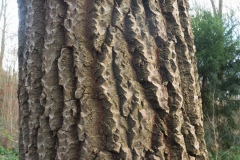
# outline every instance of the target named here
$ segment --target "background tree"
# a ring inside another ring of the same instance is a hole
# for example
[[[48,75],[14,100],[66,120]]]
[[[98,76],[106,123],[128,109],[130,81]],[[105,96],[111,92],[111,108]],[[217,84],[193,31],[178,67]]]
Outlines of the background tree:
[[[217,8],[215,4],[215,0],[210,0],[212,5],[213,12],[215,16],[219,16],[221,20],[222,16],[223,12],[222,13],[223,9],[223,0],[219,0],[218,4],[219,2],[219,7]]]
[[[205,119],[206,140],[209,147],[216,159],[218,159],[218,150],[223,150],[225,151],[230,149],[234,146],[239,147],[239,139],[240,141],[238,122],[234,114],[239,110],[240,106],[239,99],[234,99],[239,95],[240,87],[240,79],[239,75],[240,71],[239,46],[240,42],[239,35],[237,31],[239,24],[233,13],[226,15],[212,14],[211,12],[204,10],[199,10],[194,16],[192,20],[193,29],[195,37],[195,42],[197,50],[196,54],[198,61],[199,75],[201,82],[201,89]]]
[[[188,12],[188,3],[184,0],[153,1],[148,0],[144,1],[132,0],[119,1],[99,0],[94,1],[84,0],[70,1],[48,0],[44,1],[28,0],[18,0],[20,17],[19,32],[19,88],[18,92],[20,109],[20,116],[19,120],[20,128],[19,145],[20,159],[125,159],[207,159],[207,153],[204,138],[200,91],[194,51],[193,37]]]
[[[1,28],[1,41],[0,58],[0,77],[2,74],[2,62],[5,50],[5,43],[6,35],[5,37],[6,33],[6,25],[7,17],[6,15],[7,11],[7,7],[6,0],[4,0],[3,2],[2,0],[0,11],[0,23],[3,16],[3,22]],[[0,102],[0,106],[4,105],[3,104],[4,92],[2,85],[2,81],[0,81],[0,97],[1,95]]]
[[[9,29],[8,24],[10,23],[10,19],[9,12],[10,8],[8,4],[9,0],[2,0],[0,6],[0,44],[0,151],[0,159],[2,159],[1,155],[2,147],[7,148],[5,149],[16,147],[16,141],[18,133],[18,128],[17,124],[18,116],[18,110],[16,90],[17,90],[17,73],[14,68],[14,64],[18,61],[12,57],[16,57],[16,45],[13,39],[16,38],[9,33]],[[11,43],[6,43],[11,40]]]
[[[1,47],[0,62],[0,66],[2,70],[2,64],[5,51],[5,44],[6,36],[7,20],[7,10],[8,0],[1,0],[3,1],[2,4],[2,9],[1,13],[2,11],[3,22],[1,30],[2,31],[1,38]]]

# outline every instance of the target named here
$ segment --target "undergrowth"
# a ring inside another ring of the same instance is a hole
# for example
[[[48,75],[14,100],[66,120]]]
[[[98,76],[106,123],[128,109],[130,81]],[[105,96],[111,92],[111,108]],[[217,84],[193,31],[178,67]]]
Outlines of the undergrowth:
[[[0,159],[3,160],[18,160],[18,151],[15,149],[5,149],[4,147],[0,146]]]
[[[215,158],[213,155],[209,155],[210,159],[211,160],[240,160],[240,147],[232,146],[234,147],[229,148],[231,149],[220,151],[222,150],[218,151],[217,155],[215,155]]]

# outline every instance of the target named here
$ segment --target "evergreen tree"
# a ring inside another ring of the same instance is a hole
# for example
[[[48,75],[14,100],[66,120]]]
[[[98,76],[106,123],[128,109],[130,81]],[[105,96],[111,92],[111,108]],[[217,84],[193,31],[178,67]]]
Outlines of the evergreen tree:
[[[201,83],[201,92],[202,96],[206,135],[206,140],[210,150],[213,154],[219,149],[229,149],[233,145],[240,145],[239,143],[240,137],[233,131],[236,131],[238,126],[234,113],[239,110],[240,106],[237,97],[238,97],[240,88],[240,63],[239,54],[240,56],[239,47],[240,41],[239,36],[237,33],[238,22],[234,18],[234,14],[221,16],[211,13],[211,12],[202,10],[196,13],[192,20],[193,31],[195,36],[196,54],[198,62],[199,75]],[[239,139],[237,144],[236,138]]]

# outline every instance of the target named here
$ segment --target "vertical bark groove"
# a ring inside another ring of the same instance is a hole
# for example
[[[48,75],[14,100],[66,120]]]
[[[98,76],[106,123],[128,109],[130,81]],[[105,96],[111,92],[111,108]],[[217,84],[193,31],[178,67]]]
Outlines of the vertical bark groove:
[[[19,118],[20,125],[20,133],[23,137],[19,136],[22,140],[24,146],[24,150],[20,149],[20,158],[29,159],[38,159],[37,146],[37,138],[39,125],[39,118],[42,112],[42,108],[39,102],[40,97],[42,89],[41,81],[42,75],[41,70],[42,60],[42,56],[41,52],[43,47],[44,23],[44,3],[31,1],[19,1],[19,4],[26,6],[21,8],[19,13],[22,18],[23,22],[20,21],[20,30],[19,28],[20,37],[24,32],[27,36],[21,36],[25,38],[20,39],[20,45],[18,53],[19,57],[19,67],[22,71],[20,69],[19,76],[20,81],[19,86],[19,94],[20,104],[23,104],[19,111],[23,113]],[[20,144],[21,147],[21,141]]]
[[[64,102],[63,87],[59,83],[59,77],[58,60],[61,54],[62,47],[64,46],[65,37],[64,33],[64,29],[62,25],[66,12],[66,7],[63,1],[53,0],[46,0],[45,3],[45,8],[46,12],[45,19],[45,37],[43,53],[43,62],[42,67],[43,75],[42,79],[43,89],[41,96],[41,101],[44,108],[44,112],[41,117],[40,126],[39,139],[40,143],[39,144],[41,159],[53,159],[57,156],[57,152],[60,146],[59,147],[61,137],[58,133],[63,124],[63,114]]]
[[[19,130],[20,134],[19,135],[19,159],[25,159],[24,135],[26,131],[24,129],[24,115],[22,114],[26,113],[24,109],[26,104],[27,99],[26,90],[24,86],[24,82],[25,66],[23,65],[26,60],[24,57],[24,52],[26,40],[26,36],[27,37],[25,33],[26,25],[25,21],[26,21],[27,10],[26,1],[24,0],[18,0],[19,14],[20,21],[19,22],[19,30],[18,32],[19,36],[18,45],[19,43],[18,54],[19,74],[18,92],[19,104],[19,127],[20,125]]]
[[[150,0],[60,0],[47,0],[43,1],[25,0],[18,0],[20,17],[19,30],[19,78],[20,132],[19,142],[20,150],[20,159],[83,159],[95,160],[109,159],[151,159],[155,160],[162,159],[207,159],[202,122],[201,102],[200,97],[192,32],[190,27],[187,2],[183,0],[154,1]]]
[[[187,142],[189,150],[196,150],[194,151],[189,151],[203,159],[206,158],[207,151],[206,150],[206,145],[204,140],[203,119],[201,107],[201,103],[200,87],[198,81],[198,75],[196,62],[196,58],[194,55],[195,51],[192,32],[191,27],[191,23],[190,23],[188,11],[189,5],[186,0],[180,0],[178,3],[179,9],[180,21],[185,40],[181,42],[179,39],[180,43],[181,44],[177,44],[180,53],[179,63],[181,70],[181,75],[183,83],[183,93],[185,98],[185,102],[184,109],[188,116],[184,116],[190,119],[184,121],[191,124],[190,129],[192,135],[186,135],[188,138],[194,136],[194,139],[190,140]],[[196,137],[199,144],[199,148],[195,148],[194,142]],[[187,81],[191,81],[190,85],[186,83]],[[194,93],[189,95],[189,92]],[[188,70],[185,68],[191,68]],[[199,106],[194,108],[193,106]],[[201,151],[197,153],[197,150]]]

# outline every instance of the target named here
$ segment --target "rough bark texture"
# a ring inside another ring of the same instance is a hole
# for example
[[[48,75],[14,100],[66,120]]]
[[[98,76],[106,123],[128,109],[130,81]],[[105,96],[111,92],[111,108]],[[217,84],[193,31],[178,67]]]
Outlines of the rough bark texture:
[[[49,0],[18,0],[20,20],[19,29],[19,74],[20,136],[19,141],[20,159],[41,160],[53,159],[110,160],[118,159],[131,160],[151,159],[156,160],[179,160],[208,159],[204,138],[203,123],[200,96],[193,38],[188,12],[189,7],[186,0]]]

